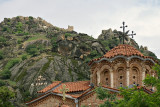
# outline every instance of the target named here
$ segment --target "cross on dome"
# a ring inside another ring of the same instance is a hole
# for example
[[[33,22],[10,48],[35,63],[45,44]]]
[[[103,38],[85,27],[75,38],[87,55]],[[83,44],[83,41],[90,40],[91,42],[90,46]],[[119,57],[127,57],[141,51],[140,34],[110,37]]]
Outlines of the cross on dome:
[[[129,30],[126,32],[125,33],[125,28],[129,26],[125,25],[125,22],[122,22],[123,25],[119,27],[122,28],[123,28],[122,40],[122,44],[125,44],[124,39],[125,41],[125,37],[130,36],[132,36],[132,39],[134,35],[135,35],[137,34],[132,31],[132,34],[128,34]]]

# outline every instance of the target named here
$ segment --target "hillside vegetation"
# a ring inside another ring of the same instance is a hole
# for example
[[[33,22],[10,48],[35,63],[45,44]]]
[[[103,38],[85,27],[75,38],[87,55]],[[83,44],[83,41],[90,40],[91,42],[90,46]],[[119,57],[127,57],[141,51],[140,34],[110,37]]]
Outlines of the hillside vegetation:
[[[15,106],[23,106],[23,103],[37,96],[36,92],[48,85],[54,81],[70,81],[89,80],[90,77],[89,68],[87,64],[92,59],[100,57],[108,51],[119,44],[121,40],[119,37],[122,33],[122,32],[115,30],[110,29],[101,31],[103,33],[99,35],[98,40],[86,34],[57,27],[47,22],[41,18],[33,18],[32,16],[28,17],[17,16],[13,18],[5,18],[0,24],[0,86],[5,86],[9,87],[16,93],[16,97],[12,101]],[[132,45],[142,52],[145,56],[151,56],[157,58],[155,54],[149,51],[143,46],[139,46],[133,39],[129,38],[125,38],[125,43]]]

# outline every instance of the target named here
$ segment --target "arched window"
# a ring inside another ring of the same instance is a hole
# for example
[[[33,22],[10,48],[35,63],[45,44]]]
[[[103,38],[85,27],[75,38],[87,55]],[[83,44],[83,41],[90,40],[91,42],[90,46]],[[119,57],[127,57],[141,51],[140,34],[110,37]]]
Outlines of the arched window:
[[[117,81],[117,86],[115,87],[121,87],[126,86],[126,73],[124,67],[119,67],[117,70],[117,79],[116,77]]]
[[[147,75],[150,75],[149,70],[147,68],[145,72],[145,77],[147,77]]]
[[[140,76],[139,69],[136,67],[132,67],[132,71],[131,75],[132,73],[131,78],[131,84],[138,85],[140,81]]]
[[[101,80],[101,84],[106,86],[110,86],[111,82],[110,84],[110,71],[107,69],[101,72],[101,78],[100,76]]]

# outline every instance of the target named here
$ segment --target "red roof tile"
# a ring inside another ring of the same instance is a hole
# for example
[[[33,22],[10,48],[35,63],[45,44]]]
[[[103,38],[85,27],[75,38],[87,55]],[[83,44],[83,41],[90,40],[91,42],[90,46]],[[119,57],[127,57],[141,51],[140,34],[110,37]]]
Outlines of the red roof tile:
[[[120,55],[128,57],[133,56],[139,56],[144,58],[148,58],[150,57],[145,57],[142,53],[132,46],[127,44],[121,44],[117,46],[109,51],[103,56],[99,58],[95,59],[94,59],[91,61],[90,61],[89,65],[93,63],[92,62],[96,61],[102,58],[112,58],[116,56]]]
[[[43,93],[48,91],[61,83],[61,81],[56,81],[54,82],[48,86],[43,89],[37,92],[39,93]]]
[[[67,105],[63,105],[60,107],[70,107]]]
[[[136,55],[137,56],[144,57],[144,55],[142,53],[132,46],[125,44],[121,44],[116,47],[112,49],[104,55],[104,57],[109,58],[116,57],[114,56],[120,55],[127,56],[131,56]]]
[[[78,81],[76,82],[70,82],[62,83],[60,86],[53,90],[53,92],[59,93],[63,93],[59,90],[62,89],[63,85],[66,85],[66,89],[67,88],[70,90],[68,91],[67,92],[67,93],[72,92],[84,91],[90,88],[89,84],[90,86],[90,82],[88,81]]]

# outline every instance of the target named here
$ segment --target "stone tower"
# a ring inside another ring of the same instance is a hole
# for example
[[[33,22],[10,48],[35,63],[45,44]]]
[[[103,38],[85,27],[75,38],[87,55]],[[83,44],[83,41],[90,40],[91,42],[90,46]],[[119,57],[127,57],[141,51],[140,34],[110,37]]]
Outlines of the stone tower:
[[[71,31],[75,30],[74,29],[74,27],[73,26],[69,26],[68,24],[68,29],[66,30]]]

